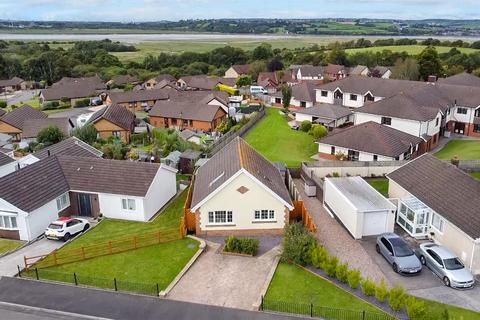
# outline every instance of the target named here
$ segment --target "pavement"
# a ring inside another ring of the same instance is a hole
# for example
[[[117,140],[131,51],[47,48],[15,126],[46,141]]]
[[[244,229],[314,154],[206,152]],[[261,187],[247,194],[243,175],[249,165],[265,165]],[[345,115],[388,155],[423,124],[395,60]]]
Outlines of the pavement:
[[[234,320],[253,319],[265,320],[282,319],[299,319],[299,317],[211,306],[129,294],[80,287],[7,277],[2,277],[0,281],[0,300],[7,303],[23,305],[26,311],[36,308],[37,312],[56,313],[60,315],[67,313],[73,314],[70,319],[80,318],[83,316],[122,320],[138,319],[147,320],[167,319],[184,320],[190,319],[203,320],[228,319]],[[43,320],[42,315],[34,318],[23,312],[7,310],[13,313],[14,318],[5,318],[2,311],[0,318],[7,319]],[[202,290],[197,287],[191,287],[192,291]],[[0,311],[5,307],[0,302]]]
[[[24,267],[24,256],[30,257],[42,255],[47,254],[54,250],[60,248],[64,243],[61,241],[57,241],[49,240],[45,238],[41,238],[41,239],[29,244],[18,250],[5,256],[0,258],[0,276],[13,276],[17,274],[18,270],[17,266]]]
[[[247,257],[227,255],[216,253],[221,244],[207,241],[207,249],[197,260],[167,296],[168,299],[183,301],[241,309],[252,310],[254,305],[260,301],[263,291],[268,285],[272,268],[276,268],[280,251],[278,246],[261,255],[254,257]]]

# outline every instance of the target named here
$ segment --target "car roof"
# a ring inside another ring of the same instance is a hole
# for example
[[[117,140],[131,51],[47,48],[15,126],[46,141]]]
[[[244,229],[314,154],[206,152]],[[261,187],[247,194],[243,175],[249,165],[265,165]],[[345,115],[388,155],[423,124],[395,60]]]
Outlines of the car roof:
[[[383,236],[383,237],[387,239],[401,238],[400,236],[394,233],[385,233],[381,235]]]
[[[421,245],[426,249],[424,250],[430,249],[436,253],[443,259],[455,258],[458,257],[445,247],[434,243],[429,243]]]
[[[60,217],[55,221],[51,223],[60,224],[62,224],[66,222],[68,222],[74,220],[73,218],[69,217]]]

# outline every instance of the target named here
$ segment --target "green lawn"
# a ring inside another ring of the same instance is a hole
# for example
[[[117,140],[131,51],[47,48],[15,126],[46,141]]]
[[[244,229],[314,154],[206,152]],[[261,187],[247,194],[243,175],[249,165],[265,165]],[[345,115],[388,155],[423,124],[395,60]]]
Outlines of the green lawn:
[[[16,249],[22,245],[23,245],[24,242],[20,241],[5,239],[0,239],[0,255]]]
[[[475,178],[480,180],[480,172],[474,172],[469,174]]]
[[[452,140],[447,143],[444,148],[435,154],[436,157],[443,160],[451,160],[454,156],[458,156],[460,160],[476,160],[480,159],[480,140]]]
[[[330,282],[312,274],[295,265],[284,263],[280,263],[269,286],[265,299],[272,301],[279,301],[303,304],[313,304],[319,306],[334,308],[374,312],[382,313],[382,311],[374,306],[354,296],[340,288]]]
[[[317,147],[312,136],[304,132],[292,130],[288,125],[285,117],[279,113],[280,109],[267,108],[267,114],[245,137],[246,141],[269,160],[273,162],[283,162],[292,167],[299,167],[302,161],[311,161],[310,157],[317,152]]]
[[[384,46],[365,48],[361,48],[347,49],[345,53],[351,54],[359,52],[368,52],[366,51],[377,53],[375,52],[380,52],[384,50],[389,50],[393,52],[401,52],[405,51],[409,54],[414,55],[421,53],[426,46],[420,45],[401,45],[399,46]],[[456,48],[460,51],[467,54],[471,53],[478,52],[478,49],[466,48]],[[453,48],[449,47],[445,47],[437,46],[436,48],[439,53],[444,53],[448,52]]]
[[[30,99],[25,101],[21,101],[20,103],[16,103],[14,104],[18,107],[24,105],[29,105],[34,108],[39,109],[41,108],[39,98],[36,96]]]
[[[384,178],[376,178],[374,179],[366,179],[367,182],[374,188],[379,192],[385,196],[388,197],[388,179]]]
[[[431,319],[441,319],[441,316],[445,309],[447,309],[449,314],[449,319],[454,320],[480,320],[480,313],[470,310],[465,309],[450,305],[443,304],[435,301],[428,300],[424,300],[427,310],[427,314],[436,315]]]

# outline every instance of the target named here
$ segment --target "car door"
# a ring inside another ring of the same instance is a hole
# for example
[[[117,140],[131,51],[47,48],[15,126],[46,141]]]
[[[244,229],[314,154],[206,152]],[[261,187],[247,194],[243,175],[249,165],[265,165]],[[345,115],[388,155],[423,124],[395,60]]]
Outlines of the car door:
[[[427,249],[427,254],[431,257],[430,262],[431,262],[430,265],[431,270],[439,276],[442,277],[443,273],[443,264],[442,260],[433,250],[429,249],[428,251]]]
[[[75,219],[71,222],[73,222],[73,231],[75,234],[81,232],[82,230],[82,224],[80,220]]]
[[[382,253],[387,260],[391,263],[393,262],[393,248],[391,244],[386,238],[382,237],[381,240],[383,249]]]

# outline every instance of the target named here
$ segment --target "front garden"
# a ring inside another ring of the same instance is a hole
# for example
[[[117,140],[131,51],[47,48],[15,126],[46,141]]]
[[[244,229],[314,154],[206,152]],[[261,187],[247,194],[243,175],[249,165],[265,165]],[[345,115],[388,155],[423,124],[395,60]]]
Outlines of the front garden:
[[[25,243],[22,241],[13,240],[5,239],[0,239],[0,256],[16,249],[23,245]]]
[[[450,160],[455,157],[457,157],[461,160],[480,160],[480,140],[451,140],[439,151],[434,155],[438,158],[442,160]]]

